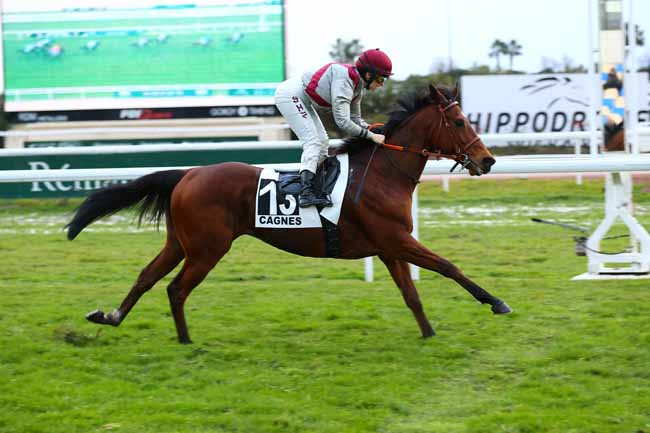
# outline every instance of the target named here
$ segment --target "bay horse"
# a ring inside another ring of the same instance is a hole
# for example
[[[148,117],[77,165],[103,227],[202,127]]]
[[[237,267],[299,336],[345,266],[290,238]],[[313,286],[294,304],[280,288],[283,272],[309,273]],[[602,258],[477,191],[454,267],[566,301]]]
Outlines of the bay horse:
[[[457,282],[482,304],[489,304],[494,314],[508,314],[512,311],[505,302],[493,296],[466,276],[454,264],[430,251],[412,237],[411,199],[428,158],[449,158],[464,166],[471,175],[487,174],[496,161],[474,130],[457,102],[458,90],[429,85],[429,91],[400,98],[400,108],[391,113],[384,128],[387,144],[377,146],[365,139],[347,139],[339,152],[347,152],[349,157],[349,181],[343,202],[338,226],[340,237],[339,259],[356,259],[377,255],[385,265],[414,316],[424,339],[435,334],[425,314],[408,267],[409,263],[434,271]],[[258,180],[262,168],[236,162],[229,162],[183,170],[158,171],[123,184],[112,185],[93,193],[81,204],[67,228],[67,236],[71,241],[91,222],[139,203],[139,222],[146,218],[158,224],[164,216],[167,230],[166,242],[159,254],[143,269],[120,306],[109,314],[97,309],[85,317],[94,323],[118,326],[125,319],[140,297],[184,260],[181,270],[166,288],[179,342],[191,343],[184,312],[184,304],[191,292],[229,250],[233,241],[241,235],[251,235],[275,247],[301,256],[326,257],[326,245],[322,228],[292,229],[256,228],[254,222]],[[365,186],[358,202],[352,199],[355,191],[364,182]]]
[[[624,121],[617,124],[613,123],[609,123],[605,124],[604,129],[604,143],[605,151],[621,151],[625,150],[625,136]]]

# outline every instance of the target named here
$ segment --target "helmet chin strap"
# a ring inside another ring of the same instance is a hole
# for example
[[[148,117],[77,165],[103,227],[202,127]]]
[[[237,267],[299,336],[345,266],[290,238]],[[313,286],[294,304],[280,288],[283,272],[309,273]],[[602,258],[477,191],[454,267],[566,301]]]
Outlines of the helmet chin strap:
[[[375,79],[377,78],[377,74],[373,72],[367,71],[369,72],[366,72],[370,74],[370,76],[366,82],[365,88],[366,90],[370,90],[370,86]],[[364,79],[365,81],[365,76]]]
[[[378,74],[374,66],[368,61],[367,54],[364,52],[360,59],[359,59],[364,68],[363,77],[364,81],[366,81],[365,89],[369,90],[371,83],[377,78]],[[366,80],[366,74],[370,74],[370,77]]]

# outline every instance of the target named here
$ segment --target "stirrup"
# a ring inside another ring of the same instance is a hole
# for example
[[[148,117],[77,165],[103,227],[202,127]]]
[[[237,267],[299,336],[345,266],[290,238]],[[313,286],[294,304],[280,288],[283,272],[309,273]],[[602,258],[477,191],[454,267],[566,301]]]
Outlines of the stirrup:
[[[307,191],[299,196],[299,208],[306,208],[312,206],[332,206],[331,201],[323,198],[318,197],[310,191]]]
[[[323,207],[332,207],[333,205],[333,203],[329,194],[326,194],[321,198],[326,201],[325,202],[323,205]]]

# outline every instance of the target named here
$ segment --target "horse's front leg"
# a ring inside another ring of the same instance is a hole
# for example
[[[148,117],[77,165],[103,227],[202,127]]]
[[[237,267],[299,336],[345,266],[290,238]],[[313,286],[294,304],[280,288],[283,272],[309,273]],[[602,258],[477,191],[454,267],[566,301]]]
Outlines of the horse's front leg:
[[[496,314],[507,314],[512,312],[512,309],[503,301],[489,293],[477,284],[464,275],[461,270],[452,263],[430,251],[416,240],[409,233],[406,236],[402,237],[398,243],[400,252],[399,256],[404,260],[417,266],[431,270],[455,281],[468,291],[476,300],[483,304],[490,304],[492,312]]]
[[[380,255],[380,258],[386,266],[396,284],[400,290],[406,304],[412,312],[420,328],[423,338],[433,337],[435,333],[428,320],[425,314],[416,288],[412,280],[408,263],[398,260],[385,257]]]

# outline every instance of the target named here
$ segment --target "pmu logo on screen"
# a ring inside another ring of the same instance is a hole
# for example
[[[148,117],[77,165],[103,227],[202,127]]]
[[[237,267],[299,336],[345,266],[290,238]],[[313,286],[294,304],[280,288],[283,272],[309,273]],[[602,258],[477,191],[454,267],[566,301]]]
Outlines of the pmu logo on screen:
[[[124,109],[120,111],[119,118],[122,119],[132,120],[153,119],[169,119],[174,117],[172,111],[158,111],[150,109]]]
[[[278,188],[278,183],[272,179],[260,179],[257,197],[257,205],[256,226],[277,227],[296,227],[302,225],[302,219],[299,214],[298,199],[298,195],[286,194],[281,193]]]

